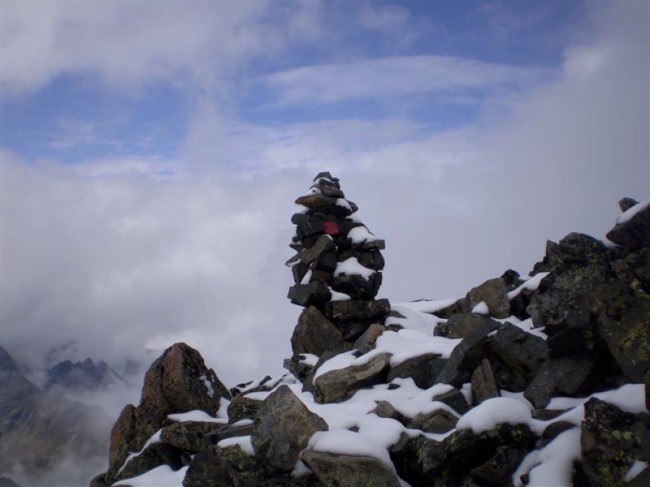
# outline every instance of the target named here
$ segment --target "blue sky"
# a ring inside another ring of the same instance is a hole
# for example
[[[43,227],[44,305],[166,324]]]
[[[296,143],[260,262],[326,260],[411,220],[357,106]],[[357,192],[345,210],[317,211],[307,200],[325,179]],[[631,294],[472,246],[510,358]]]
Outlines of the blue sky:
[[[650,195],[649,9],[647,1],[413,2],[245,1],[231,2],[84,2],[3,0],[1,8],[0,286],[2,343],[37,369],[50,359],[104,359],[115,365],[134,357],[144,368],[163,349],[179,339],[198,347],[227,384],[278,370],[290,352],[289,338],[300,310],[285,299],[292,278],[282,263],[290,257],[292,201],[308,189],[314,174],[327,169],[340,178],[346,195],[360,206],[359,216],[387,245],[382,295],[396,302],[414,299],[460,297],[472,287],[511,268],[526,275],[543,255],[546,239],[557,240],[574,230],[602,238],[618,216],[617,200],[627,195],[643,201]],[[55,348],[74,340],[75,347]]]

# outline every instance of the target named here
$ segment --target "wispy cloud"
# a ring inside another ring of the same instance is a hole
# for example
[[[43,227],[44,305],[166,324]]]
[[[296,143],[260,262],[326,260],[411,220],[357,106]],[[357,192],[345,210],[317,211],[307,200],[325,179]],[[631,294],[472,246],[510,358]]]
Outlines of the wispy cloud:
[[[547,70],[539,68],[524,68],[447,56],[419,55],[363,60],[341,64],[314,65],[272,74],[264,77],[263,83],[277,94],[275,105],[283,106],[316,103],[335,103],[349,100],[393,97],[421,93],[455,94],[478,90],[495,90],[507,88],[517,88],[539,80],[549,74]]]

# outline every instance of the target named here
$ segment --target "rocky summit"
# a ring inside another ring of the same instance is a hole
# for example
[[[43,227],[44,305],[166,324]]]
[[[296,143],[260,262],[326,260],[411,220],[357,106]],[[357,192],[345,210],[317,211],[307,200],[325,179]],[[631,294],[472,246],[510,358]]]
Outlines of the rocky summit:
[[[355,215],[358,206],[345,198],[338,179],[320,172],[308,194],[295,200],[301,210],[291,218],[297,229],[291,245],[297,253],[289,262],[295,283],[289,291],[289,300],[303,308],[291,338],[293,356],[284,361],[289,373],[279,378],[267,377],[227,389],[205,364],[198,351],[182,343],[173,344],[147,371],[139,405],[127,405],[112,429],[108,470],[92,480],[92,487],[155,485],[194,487],[227,486],[524,486],[650,486],[650,424],[648,386],[650,379],[650,202],[622,201],[623,212],[605,242],[576,232],[546,246],[546,254],[526,278],[511,270],[476,286],[459,299],[392,304],[376,297],[382,279],[384,241],[377,239]]]

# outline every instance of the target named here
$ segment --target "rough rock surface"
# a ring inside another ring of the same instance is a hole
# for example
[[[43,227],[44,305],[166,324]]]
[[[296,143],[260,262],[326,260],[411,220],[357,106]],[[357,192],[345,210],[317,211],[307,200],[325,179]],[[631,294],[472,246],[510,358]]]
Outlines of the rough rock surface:
[[[317,431],[323,431],[328,429],[327,423],[317,415],[309,411],[305,406],[291,391],[287,386],[281,386],[266,399],[259,410],[251,440],[257,456],[261,460],[279,469],[289,471],[293,469],[301,452],[306,446],[311,435]]]
[[[307,450],[300,457],[308,465],[322,483],[327,486],[344,485],[365,486],[400,487],[399,480],[393,471],[376,458],[367,456],[354,456]]]

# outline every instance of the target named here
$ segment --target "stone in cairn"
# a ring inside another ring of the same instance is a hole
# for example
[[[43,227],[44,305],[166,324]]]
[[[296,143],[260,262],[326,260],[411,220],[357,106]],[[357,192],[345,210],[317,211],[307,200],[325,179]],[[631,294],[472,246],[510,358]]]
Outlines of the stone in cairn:
[[[300,211],[293,215],[292,221],[296,226],[296,233],[290,246],[298,253],[286,263],[292,268],[295,285],[290,288],[288,296],[292,303],[305,307],[291,340],[294,356],[303,353],[321,355],[324,351],[347,347],[373,323],[382,323],[391,310],[387,299],[374,300],[381,284],[384,261],[380,251],[385,247],[384,241],[376,238],[360,221],[352,216],[358,209],[357,205],[346,199],[338,180],[328,172],[321,172],[316,176],[308,194],[298,198],[295,203],[300,206]]]

